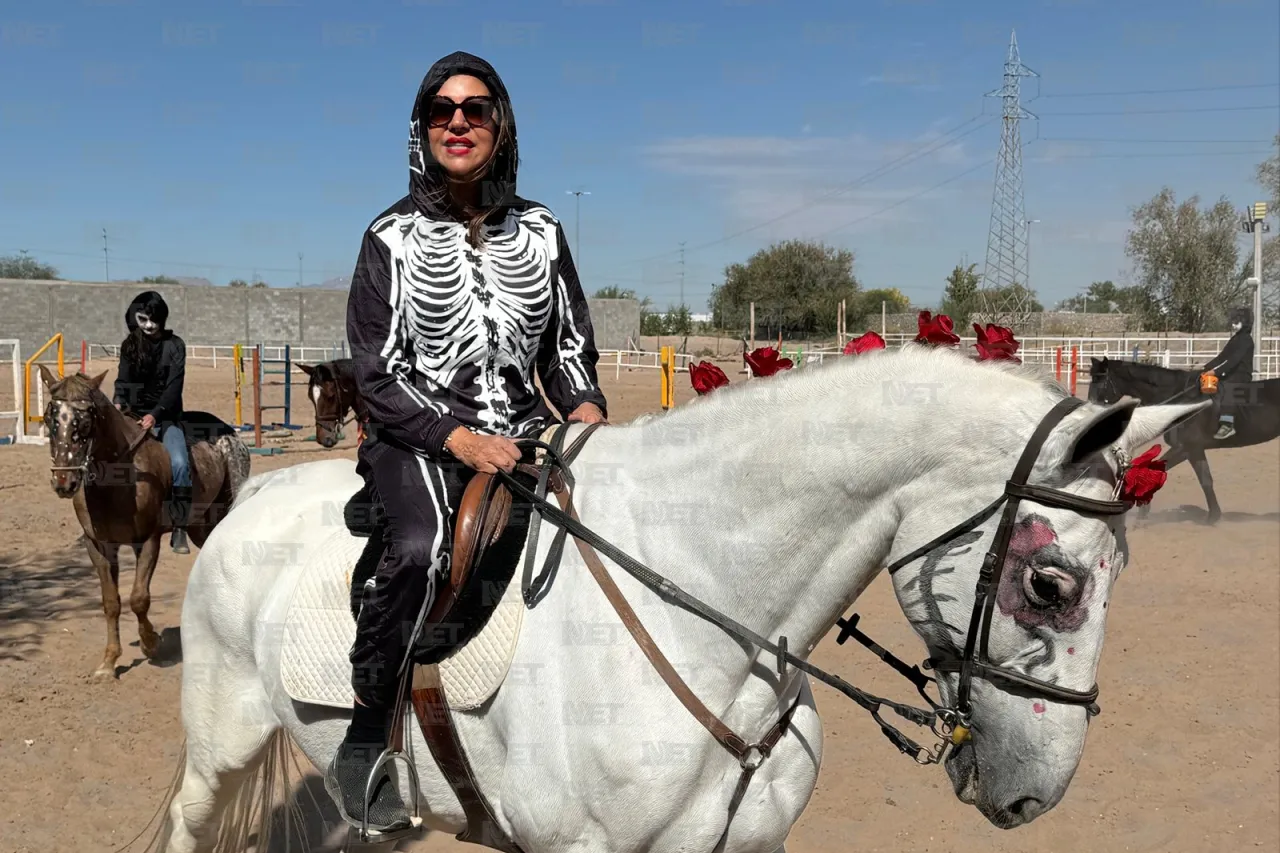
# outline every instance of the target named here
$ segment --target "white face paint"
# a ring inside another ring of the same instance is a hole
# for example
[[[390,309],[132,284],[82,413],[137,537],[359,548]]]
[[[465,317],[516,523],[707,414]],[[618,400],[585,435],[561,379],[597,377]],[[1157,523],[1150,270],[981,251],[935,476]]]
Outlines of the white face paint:
[[[1236,322],[1231,325],[1233,332],[1238,332],[1242,327],[1242,323]]]
[[[152,320],[150,316],[142,312],[136,312],[134,318],[138,326],[146,335],[153,335],[159,330],[159,325]]]

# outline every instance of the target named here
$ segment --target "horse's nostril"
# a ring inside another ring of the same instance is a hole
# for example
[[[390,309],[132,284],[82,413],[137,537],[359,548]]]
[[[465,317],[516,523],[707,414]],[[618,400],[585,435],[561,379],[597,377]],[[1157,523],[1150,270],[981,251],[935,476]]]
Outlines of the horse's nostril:
[[[1013,815],[1030,820],[1040,814],[1043,809],[1042,804],[1039,800],[1033,797],[1024,797],[1014,802],[1008,806],[1008,811]]]

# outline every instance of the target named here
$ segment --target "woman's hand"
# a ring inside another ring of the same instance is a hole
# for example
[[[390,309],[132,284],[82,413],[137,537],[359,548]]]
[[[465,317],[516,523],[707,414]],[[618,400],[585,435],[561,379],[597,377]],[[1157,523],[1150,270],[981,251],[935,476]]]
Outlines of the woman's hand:
[[[597,405],[589,402],[585,402],[575,409],[567,418],[567,422],[580,422],[585,424],[602,423],[607,423],[603,413]]]
[[[445,442],[445,449],[469,467],[478,472],[492,474],[499,470],[511,473],[521,456],[521,451],[515,443],[507,437],[478,435],[463,427],[459,427],[452,432]]]
[[[140,427],[145,431],[149,431],[155,424],[155,418],[150,414],[145,414],[139,423]]]

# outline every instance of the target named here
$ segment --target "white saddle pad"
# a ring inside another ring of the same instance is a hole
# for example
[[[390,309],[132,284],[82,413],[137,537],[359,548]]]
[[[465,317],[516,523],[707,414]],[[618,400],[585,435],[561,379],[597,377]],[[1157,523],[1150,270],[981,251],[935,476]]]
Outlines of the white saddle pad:
[[[355,697],[350,684],[351,671],[348,654],[355,636],[355,623],[350,610],[350,587],[353,568],[368,540],[354,537],[344,528],[337,529],[318,546],[302,570],[286,615],[281,654],[281,679],[289,696],[299,702],[350,709]],[[524,611],[518,573],[512,579],[488,623],[469,643],[436,666],[418,668],[439,671],[416,674],[442,683],[451,708],[465,710],[479,707],[495,693],[507,675],[516,647]]]

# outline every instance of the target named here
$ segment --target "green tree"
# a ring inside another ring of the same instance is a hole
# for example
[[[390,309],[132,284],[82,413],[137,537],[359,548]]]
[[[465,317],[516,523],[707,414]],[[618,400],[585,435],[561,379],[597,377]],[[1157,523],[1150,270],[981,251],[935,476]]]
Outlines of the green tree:
[[[1058,309],[1091,313],[1109,313],[1142,314],[1145,309],[1147,298],[1145,291],[1140,287],[1120,287],[1110,280],[1093,282],[1085,292],[1062,301]]]
[[[754,254],[744,263],[731,264],[725,268],[724,282],[714,289],[711,305],[714,325],[721,329],[745,328],[749,325],[750,305],[755,302],[757,323],[771,330],[781,329],[794,333],[834,333],[840,300],[856,301],[861,289],[853,271],[854,253],[817,242],[794,240],[775,244]]]
[[[968,325],[970,316],[981,309],[979,294],[980,275],[975,272],[977,263],[967,265],[967,267],[957,264],[945,280],[946,284],[940,312],[948,315],[959,325]]]
[[[1273,326],[1280,324],[1280,233],[1263,238],[1263,321],[1266,325]],[[1259,164],[1256,174],[1257,180],[1269,197],[1269,213],[1280,214],[1280,132],[1274,140],[1278,152]],[[1245,276],[1253,276],[1253,264],[1252,251],[1248,251],[1245,264]]]
[[[267,288],[268,286],[264,281],[260,280],[256,280],[249,286],[252,288]]]
[[[669,307],[665,317],[666,334],[678,334],[687,335],[691,333],[693,324],[688,306],[683,304],[676,307]]]
[[[32,280],[58,280],[58,271],[50,265],[39,262],[30,256],[24,249],[15,255],[0,256],[0,278]]]
[[[1133,212],[1134,227],[1127,236],[1126,253],[1135,263],[1137,284],[1144,296],[1143,324],[1150,330],[1200,332],[1220,327],[1229,309],[1247,298],[1240,269],[1237,239],[1238,213],[1225,197],[1210,208],[1201,211],[1197,195],[1178,203],[1172,190],[1166,186],[1159,194]]]
[[[174,278],[162,275],[158,276],[146,276],[140,279],[140,283],[151,284],[179,284],[178,280]]]
[[[245,280],[237,278],[232,280],[228,282],[228,287],[235,288],[247,288],[248,284]]]
[[[910,310],[911,302],[898,288],[879,288],[864,291],[854,306],[847,306],[846,324],[852,330],[855,325],[862,325],[881,316],[882,304],[886,314],[906,313]]]
[[[635,299],[636,297],[634,290],[628,289],[623,289],[615,285],[600,288],[594,293],[593,298],[600,299]]]

